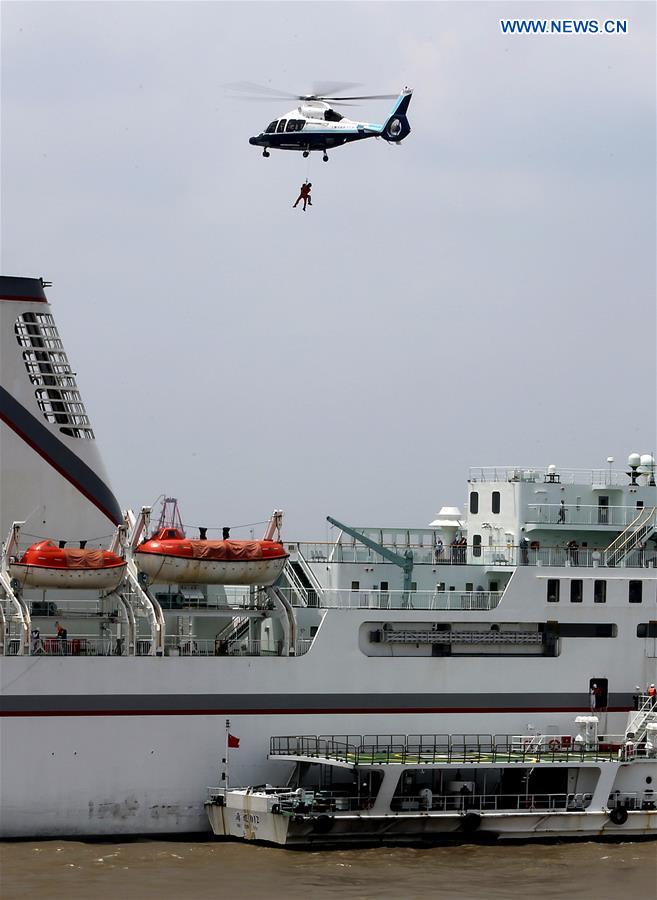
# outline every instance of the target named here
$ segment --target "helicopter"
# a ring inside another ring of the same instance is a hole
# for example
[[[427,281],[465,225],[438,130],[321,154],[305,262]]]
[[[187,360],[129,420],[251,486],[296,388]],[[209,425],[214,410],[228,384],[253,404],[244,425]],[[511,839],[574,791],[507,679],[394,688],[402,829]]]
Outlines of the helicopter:
[[[323,161],[328,162],[328,150],[351,142],[373,137],[381,138],[392,144],[398,144],[406,138],[411,130],[407,114],[413,91],[406,86],[400,94],[344,96],[326,96],[331,93],[355,86],[351,83],[326,87],[311,94],[296,95],[248,83],[243,82],[226,86],[234,90],[256,92],[261,94],[248,99],[293,99],[299,102],[298,106],[281,117],[274,120],[258,135],[249,138],[249,144],[263,148],[262,157],[269,158],[271,149],[300,151],[307,158],[312,151],[323,151]],[[367,100],[371,99],[394,99],[395,103],[384,123],[378,124],[368,123],[352,120],[336,112],[333,106],[352,105],[351,101]]]

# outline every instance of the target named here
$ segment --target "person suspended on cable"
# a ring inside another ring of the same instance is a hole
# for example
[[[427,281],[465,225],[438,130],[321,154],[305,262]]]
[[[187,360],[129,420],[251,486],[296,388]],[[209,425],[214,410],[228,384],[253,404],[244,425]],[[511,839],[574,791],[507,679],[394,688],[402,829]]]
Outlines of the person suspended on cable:
[[[312,205],[310,193],[313,184],[306,180],[301,186],[299,196],[293,206],[293,208],[296,208],[300,201],[303,201],[303,210],[305,211],[307,205]]]

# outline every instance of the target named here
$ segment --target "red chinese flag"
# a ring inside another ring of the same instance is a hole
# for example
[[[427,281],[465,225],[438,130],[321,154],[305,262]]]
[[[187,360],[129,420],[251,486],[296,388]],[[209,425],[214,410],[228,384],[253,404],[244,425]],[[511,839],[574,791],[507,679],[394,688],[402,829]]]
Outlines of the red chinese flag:
[[[232,748],[235,749],[239,748],[240,738],[236,737],[229,733],[228,736],[228,748]]]

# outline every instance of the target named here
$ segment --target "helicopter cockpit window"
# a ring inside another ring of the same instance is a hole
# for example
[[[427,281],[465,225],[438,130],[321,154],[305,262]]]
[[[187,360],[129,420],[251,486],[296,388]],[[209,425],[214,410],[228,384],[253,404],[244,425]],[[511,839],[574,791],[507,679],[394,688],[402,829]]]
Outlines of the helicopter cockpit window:
[[[286,119],[281,119],[278,124],[277,130],[278,134],[285,131],[286,123]]]
[[[267,126],[265,134],[266,133],[273,133],[277,130],[276,129],[278,123],[277,120],[275,120]]]
[[[324,113],[324,119],[327,121],[337,122],[341,121],[343,117],[332,109],[327,109]]]
[[[286,131],[289,132],[293,132],[297,130],[297,121],[293,119],[289,119],[287,123]]]

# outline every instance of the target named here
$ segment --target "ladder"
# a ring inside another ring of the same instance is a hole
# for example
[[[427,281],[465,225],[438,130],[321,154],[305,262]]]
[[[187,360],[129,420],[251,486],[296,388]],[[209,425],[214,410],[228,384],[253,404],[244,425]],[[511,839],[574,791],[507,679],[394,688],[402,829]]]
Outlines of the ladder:
[[[653,702],[654,698],[648,696],[636,712],[629,717],[625,735],[626,739],[630,738],[637,743],[645,739],[647,732],[647,726],[650,724],[657,724],[657,707]]]
[[[0,594],[4,594],[4,600],[13,606],[15,611],[15,618],[19,621],[20,635],[17,655],[30,654],[30,636],[31,618],[29,610],[22,596],[20,583],[11,578],[9,571],[10,560],[17,553],[20,531],[25,522],[14,522],[2,547],[2,554],[0,562]],[[2,642],[3,654],[5,650],[5,618],[3,610],[3,638]]]
[[[605,564],[610,567],[617,566],[628,554],[649,537],[655,527],[656,521],[657,507],[649,508],[641,508],[635,518],[606,549],[604,554]]]

